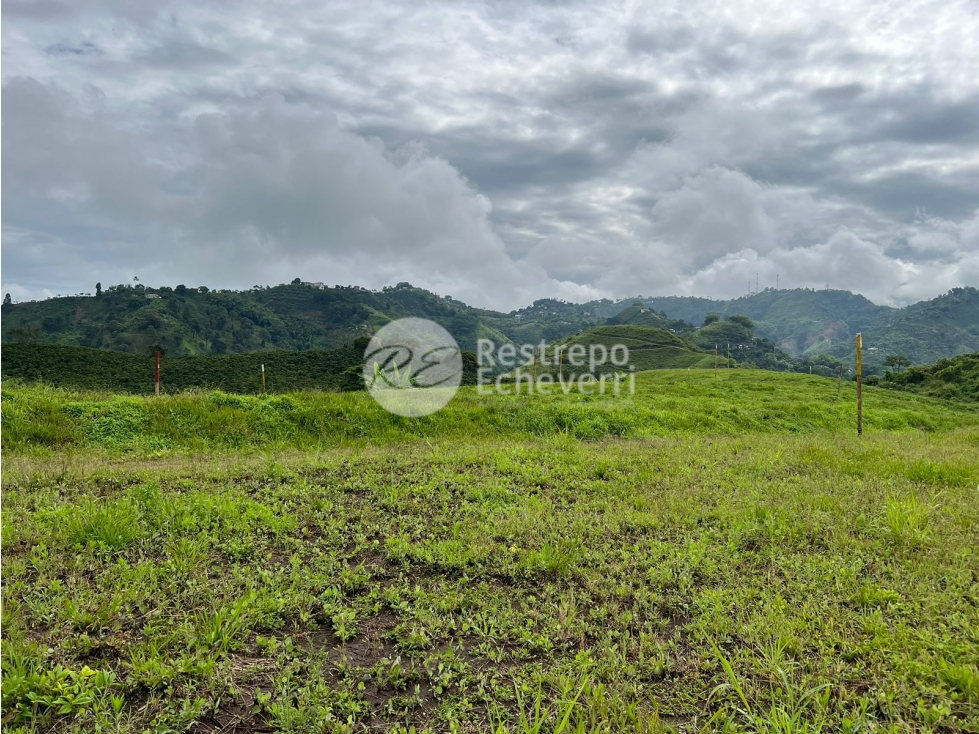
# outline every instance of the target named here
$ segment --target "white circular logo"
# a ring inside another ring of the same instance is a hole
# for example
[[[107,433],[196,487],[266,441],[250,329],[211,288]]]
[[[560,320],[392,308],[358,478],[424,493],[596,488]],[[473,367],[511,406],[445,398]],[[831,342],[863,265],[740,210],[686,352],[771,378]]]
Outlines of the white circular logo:
[[[371,340],[365,351],[364,377],[368,389],[376,401],[389,412],[406,417],[417,417],[431,414],[443,407],[451,400],[460,385],[462,377],[462,357],[457,342],[444,328],[429,320],[411,317],[397,320],[385,325]]]

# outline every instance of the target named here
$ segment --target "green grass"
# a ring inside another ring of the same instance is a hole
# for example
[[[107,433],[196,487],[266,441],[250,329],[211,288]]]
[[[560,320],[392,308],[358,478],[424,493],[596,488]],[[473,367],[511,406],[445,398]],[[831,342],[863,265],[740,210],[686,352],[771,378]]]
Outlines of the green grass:
[[[434,418],[412,422],[383,414],[363,395],[296,394],[263,399],[210,393],[145,399],[17,386],[3,391],[3,731],[282,731],[661,732],[979,731],[979,417],[974,409],[887,390],[866,390],[866,435],[853,435],[852,385],[798,375],[735,370],[717,375],[684,370],[640,375],[635,398],[483,397],[468,389]]]
[[[485,396],[464,387],[446,409],[423,419],[398,418],[383,411],[366,393],[338,394],[313,392],[249,397],[209,391],[147,398],[19,385],[3,386],[3,449],[11,454],[98,450],[111,453],[141,453],[295,449],[311,450],[348,445],[383,445],[426,440],[499,439],[527,440],[561,434],[587,440],[699,434],[852,432],[855,425],[855,385],[820,377],[722,368],[715,373],[711,370],[663,370],[636,375],[636,395],[612,395],[610,383],[605,395],[562,394],[556,386],[551,395]],[[979,424],[978,407],[867,387],[865,391],[865,426],[867,431],[943,430]]]

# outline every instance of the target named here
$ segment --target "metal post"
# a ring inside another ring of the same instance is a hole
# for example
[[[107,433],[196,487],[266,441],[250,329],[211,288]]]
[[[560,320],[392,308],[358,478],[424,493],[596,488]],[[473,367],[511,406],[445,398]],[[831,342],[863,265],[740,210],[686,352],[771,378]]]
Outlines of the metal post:
[[[265,393],[266,389],[266,378],[264,364],[262,362],[261,367],[262,392]]]

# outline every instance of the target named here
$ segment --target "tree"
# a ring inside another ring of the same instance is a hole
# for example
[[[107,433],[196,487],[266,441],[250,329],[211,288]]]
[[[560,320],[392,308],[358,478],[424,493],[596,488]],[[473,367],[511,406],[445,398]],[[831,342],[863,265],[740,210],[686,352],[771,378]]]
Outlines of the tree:
[[[4,298],[3,301],[3,305],[6,306],[12,305],[12,299],[10,293],[7,293]]]
[[[729,322],[738,324],[743,326],[749,330],[754,330],[755,326],[754,322],[749,317],[742,315],[730,315],[725,319]]]
[[[884,363],[885,367],[895,367],[899,373],[902,368],[910,367],[912,363],[908,358],[902,355],[890,355],[885,358]]]
[[[703,324],[703,326],[707,326],[720,321],[720,314],[713,312],[706,314]]]
[[[358,336],[353,341],[353,348],[357,353],[362,354],[364,353],[369,345],[370,341],[370,337]]]
[[[95,288],[95,293],[97,298],[101,298],[102,296],[102,287],[100,282],[97,282]]]
[[[178,284],[175,288],[175,292],[179,295],[183,295],[186,293],[187,289],[185,285],[183,284]]]
[[[296,277],[291,283],[293,285],[301,285],[302,282],[300,278]]]

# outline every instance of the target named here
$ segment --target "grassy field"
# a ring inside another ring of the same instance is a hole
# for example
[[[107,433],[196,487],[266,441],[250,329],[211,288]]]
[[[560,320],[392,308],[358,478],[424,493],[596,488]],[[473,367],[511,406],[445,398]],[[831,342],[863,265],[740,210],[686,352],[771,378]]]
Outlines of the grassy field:
[[[480,396],[468,387],[442,412],[414,422],[385,414],[363,394],[242,397],[216,393],[140,398],[5,384],[3,395],[3,731],[288,731],[659,732],[979,731],[979,412],[976,408],[882,389],[866,389],[866,434],[854,436],[853,384],[799,375],[742,370],[681,371],[639,374],[636,396]]]

